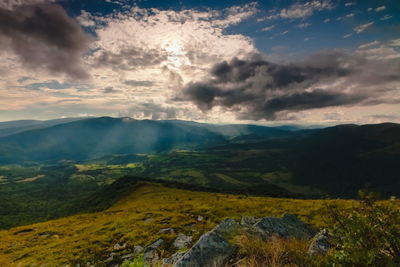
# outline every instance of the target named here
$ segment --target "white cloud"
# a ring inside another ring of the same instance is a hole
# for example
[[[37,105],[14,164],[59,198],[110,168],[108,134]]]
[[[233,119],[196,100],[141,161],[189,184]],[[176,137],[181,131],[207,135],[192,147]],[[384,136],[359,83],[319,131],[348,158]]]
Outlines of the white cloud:
[[[285,35],[290,31],[286,30],[282,32],[281,31],[281,35]]]
[[[331,21],[331,19],[329,18],[327,18],[322,22],[327,23]]]
[[[358,34],[364,32],[365,30],[375,24],[373,23],[375,22],[369,22],[369,23],[358,25],[358,26],[354,28],[354,31]]]
[[[389,42],[389,46],[396,47],[400,47],[400,38],[398,39],[394,39],[390,41]]]
[[[375,40],[375,41],[369,43],[363,44],[358,47],[360,49],[364,49],[379,45],[380,43],[380,42]]]
[[[295,26],[298,28],[306,28],[311,26],[313,24],[306,22],[305,23],[301,23]]]
[[[354,2],[348,2],[344,4],[346,5],[345,6],[347,7],[356,5],[356,3]]]
[[[191,9],[178,11],[168,10],[134,8],[105,17],[99,17],[84,11],[76,18],[83,27],[91,27],[97,36],[91,47],[91,52],[82,59],[85,69],[92,75],[86,86],[74,84],[69,89],[58,90],[43,88],[36,90],[25,88],[33,81],[16,82],[23,77],[35,78],[35,83],[41,83],[51,80],[55,80],[60,83],[70,82],[67,77],[51,75],[40,69],[26,70],[18,58],[11,54],[1,54],[0,69],[0,93],[2,100],[1,110],[15,110],[36,109],[42,105],[59,111],[63,115],[75,116],[70,111],[75,110],[76,114],[85,113],[109,115],[129,109],[130,114],[144,113],[151,117],[168,118],[173,115],[181,119],[198,119],[202,116],[210,120],[214,120],[213,116],[203,114],[195,109],[190,103],[170,103],[171,96],[176,94],[185,83],[200,80],[208,75],[209,68],[216,63],[236,56],[245,57],[257,51],[251,38],[240,34],[227,34],[226,29],[254,15],[257,11],[255,2],[239,7],[234,6],[221,11],[214,10],[200,11]],[[148,115],[149,105],[140,105],[144,102],[162,107],[157,114]],[[50,116],[43,108],[40,113],[45,118]]]
[[[386,20],[390,19],[393,17],[391,15],[387,14],[385,15],[379,19],[383,21]]]
[[[386,10],[386,6],[380,6],[374,9],[376,13],[377,12],[380,12]]]
[[[307,18],[313,15],[315,12],[320,11],[333,9],[334,7],[330,0],[313,0],[308,2],[302,3],[296,3],[292,5],[287,8],[282,9],[270,15],[263,18],[263,20],[269,20],[281,18],[284,19],[300,19]]]
[[[339,20],[338,21],[354,17],[356,15],[353,13],[351,13],[344,16],[340,17],[339,17],[335,20]]]
[[[272,26],[268,26],[261,29],[261,31],[270,31],[274,29],[275,27],[275,25],[270,25]]]
[[[342,37],[344,38],[349,38],[353,35],[351,34],[347,34]]]

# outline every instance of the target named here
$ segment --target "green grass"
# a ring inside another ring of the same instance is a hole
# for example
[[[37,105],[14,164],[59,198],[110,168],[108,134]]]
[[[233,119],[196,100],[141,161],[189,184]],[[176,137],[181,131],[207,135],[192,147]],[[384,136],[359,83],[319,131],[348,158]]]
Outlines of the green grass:
[[[305,221],[319,227],[324,226],[324,213],[326,204],[335,204],[341,207],[351,207],[355,201],[347,200],[306,200],[262,197],[247,197],[240,195],[233,195],[187,191],[165,187],[154,184],[144,183],[133,192],[117,202],[110,208],[102,212],[81,214],[32,225],[14,228],[8,230],[0,231],[0,266],[39,264],[44,263],[55,265],[101,260],[105,260],[108,251],[114,244],[120,241],[127,242],[129,249],[136,245],[146,246],[161,237],[166,240],[166,247],[170,247],[175,235],[161,235],[157,234],[160,229],[171,227],[178,232],[193,235],[195,241],[200,235],[213,227],[224,218],[233,218],[239,220],[243,215],[256,216],[280,216],[284,211],[296,214]],[[199,222],[195,219],[200,215],[207,219]],[[42,232],[54,233],[49,236],[40,236]],[[28,229],[33,231],[20,234],[15,233]]]

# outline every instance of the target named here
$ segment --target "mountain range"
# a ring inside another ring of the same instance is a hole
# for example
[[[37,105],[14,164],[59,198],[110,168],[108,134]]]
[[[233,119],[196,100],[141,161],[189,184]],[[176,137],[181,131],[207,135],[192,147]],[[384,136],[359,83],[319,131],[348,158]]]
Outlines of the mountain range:
[[[295,127],[272,127],[252,125],[220,125],[174,120],[157,121],[153,120],[136,120],[129,118],[99,117],[101,118],[69,119],[39,123],[25,123],[39,128],[0,137],[0,164],[56,164],[67,161],[78,163],[102,161],[109,165],[118,162],[125,164],[140,164],[125,173],[140,176],[173,181],[219,189],[238,189],[269,184],[268,193],[275,187],[285,190],[289,193],[319,196],[326,194],[333,196],[350,197],[355,195],[358,189],[368,186],[386,195],[400,195],[400,182],[398,178],[398,166],[400,166],[400,125],[393,123],[362,125],[341,125],[317,129],[303,129]],[[24,121],[0,123],[0,130],[14,129],[24,127]],[[84,171],[85,175],[99,174],[99,170]]]

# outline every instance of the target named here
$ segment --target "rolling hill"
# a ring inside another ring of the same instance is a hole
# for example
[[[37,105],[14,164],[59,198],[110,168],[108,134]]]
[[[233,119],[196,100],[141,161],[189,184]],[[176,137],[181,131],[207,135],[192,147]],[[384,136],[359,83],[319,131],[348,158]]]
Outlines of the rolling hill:
[[[41,264],[50,263],[55,266],[61,266],[67,264],[85,264],[89,262],[96,266],[102,266],[117,243],[126,243],[125,253],[132,253],[136,245],[145,246],[150,244],[159,238],[163,238],[165,242],[164,256],[169,255],[175,251],[168,250],[178,233],[190,234],[193,238],[193,242],[202,234],[209,230],[224,218],[228,217],[238,219],[245,215],[258,216],[265,216],[269,215],[278,216],[285,212],[290,212],[298,215],[305,221],[317,226],[323,226],[324,207],[328,204],[335,204],[341,207],[350,207],[354,201],[344,200],[307,200],[283,199],[260,197],[246,197],[242,195],[233,195],[190,191],[165,187],[158,184],[138,182],[124,188],[114,185],[108,190],[109,194],[118,193],[122,189],[124,193],[111,207],[103,211],[91,213],[84,213],[36,224],[0,231],[0,266],[7,266]],[[173,228],[175,233],[159,233],[160,229]]]

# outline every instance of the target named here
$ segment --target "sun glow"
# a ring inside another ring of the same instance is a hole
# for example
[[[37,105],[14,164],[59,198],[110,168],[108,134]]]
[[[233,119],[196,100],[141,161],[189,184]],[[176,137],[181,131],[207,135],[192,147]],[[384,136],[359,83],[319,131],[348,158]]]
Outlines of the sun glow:
[[[173,66],[178,67],[182,66],[185,62],[186,60],[182,42],[176,39],[174,39],[166,42],[165,47],[165,49],[168,54],[168,60]]]

